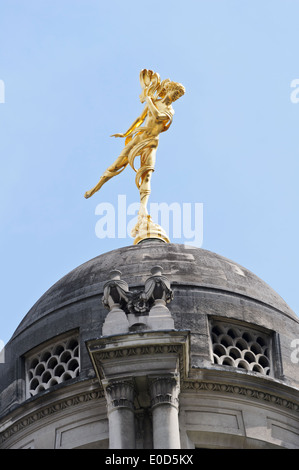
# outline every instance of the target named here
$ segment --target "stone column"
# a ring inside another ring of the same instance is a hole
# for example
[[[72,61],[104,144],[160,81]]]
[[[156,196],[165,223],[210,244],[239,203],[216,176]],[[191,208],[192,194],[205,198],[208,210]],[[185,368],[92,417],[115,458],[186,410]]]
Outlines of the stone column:
[[[108,409],[109,431],[109,449],[135,449],[135,427],[134,404],[134,394],[135,394],[133,382],[130,380],[121,380],[117,381],[111,381],[105,388]]]
[[[154,449],[180,449],[180,440],[178,416],[178,406],[179,384],[177,376],[160,376],[150,381],[150,390],[152,411],[153,423],[153,435]]]

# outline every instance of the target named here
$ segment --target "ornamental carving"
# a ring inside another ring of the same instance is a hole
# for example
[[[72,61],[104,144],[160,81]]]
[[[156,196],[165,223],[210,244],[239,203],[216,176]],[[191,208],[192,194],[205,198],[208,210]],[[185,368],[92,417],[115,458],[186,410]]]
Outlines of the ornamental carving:
[[[159,266],[154,266],[151,270],[152,275],[146,280],[144,289],[141,289],[130,291],[127,283],[121,279],[121,272],[118,270],[111,271],[110,276],[110,280],[105,283],[104,288],[102,301],[103,305],[111,311],[116,307],[120,308],[126,313],[133,313],[137,315],[148,313],[156,301],[162,301],[168,304],[173,298],[173,291],[172,293],[170,282],[166,276],[162,274],[163,268]]]
[[[266,392],[256,389],[243,386],[221,383],[185,380],[182,385],[182,391],[191,391],[195,392],[200,391],[227,393],[239,395],[256,399],[268,402],[274,405],[278,405],[299,413],[299,404],[290,400],[286,399],[274,394]]]
[[[105,391],[108,407],[109,412],[117,408],[124,407],[134,409],[134,401],[135,391],[133,382],[129,380],[122,380],[120,381],[112,381],[106,386]]]
[[[84,404],[91,401],[96,401],[104,397],[104,393],[102,389],[94,389],[96,390],[81,393],[74,396],[70,396],[64,400],[56,402],[34,412],[17,421],[0,434],[0,444],[4,443],[6,440],[24,429],[27,429],[29,425],[39,422],[42,418],[47,418],[52,415],[60,412],[71,407]]]
[[[148,303],[152,305],[157,300],[162,300],[166,303],[169,303],[173,298],[173,293],[170,287],[170,283],[167,277],[162,274],[163,268],[159,266],[154,266],[151,271],[152,276],[146,280],[145,287],[144,296]]]
[[[61,339],[37,352],[33,355],[26,358],[26,378],[27,398],[31,397],[56,385],[78,377],[80,369],[79,337],[77,335]]]
[[[214,393],[227,393],[235,395],[239,395],[250,398],[267,402],[295,412],[299,414],[299,403],[282,397],[276,394],[266,392],[250,387],[222,383],[191,380],[184,380],[181,384],[181,391],[185,393],[192,393],[200,391]],[[58,413],[67,408],[83,404],[92,400],[96,401],[104,397],[104,393],[102,389],[95,389],[95,390],[73,396],[52,404],[26,416],[17,421],[0,434],[0,444],[5,442],[9,438],[31,425],[37,422],[41,419],[46,418],[53,414]]]
[[[271,338],[269,334],[264,334],[259,331],[239,326],[229,323],[218,321],[213,321],[210,328],[213,353],[213,360],[215,364],[230,366],[258,373],[264,375],[273,375],[271,368]]]
[[[178,354],[178,353],[182,354],[182,348],[180,345],[170,344],[160,345],[136,346],[112,350],[97,351],[95,357],[100,361],[119,358],[126,358],[124,357],[152,354],[165,354],[174,353]]]
[[[130,296],[128,285],[126,282],[120,279],[121,272],[117,270],[110,271],[110,279],[104,286],[103,296],[102,301],[103,305],[111,311],[116,305],[125,310],[127,306],[129,299],[129,294]]]
[[[180,391],[178,378],[174,376],[171,377],[167,376],[162,376],[151,380],[150,385],[151,406],[153,407],[157,405],[165,404],[169,404],[178,407],[178,401],[179,391]]]

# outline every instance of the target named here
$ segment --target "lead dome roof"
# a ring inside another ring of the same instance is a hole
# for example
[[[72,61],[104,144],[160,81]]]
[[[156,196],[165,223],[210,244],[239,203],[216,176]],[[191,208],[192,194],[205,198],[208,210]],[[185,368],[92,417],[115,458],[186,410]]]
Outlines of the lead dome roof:
[[[156,265],[163,266],[163,272],[169,279],[173,288],[177,286],[191,286],[215,290],[255,300],[265,306],[269,306],[285,316],[299,321],[296,315],[279,295],[268,285],[253,273],[233,261],[208,250],[177,244],[168,244],[158,241],[152,240],[143,242],[135,246],[127,246],[100,255],[79,266],[60,279],[37,301],[24,318],[14,333],[13,338],[35,322],[61,308],[80,300],[101,294],[105,283],[109,278],[110,271],[117,269],[122,272],[121,278],[127,282],[130,288],[141,286],[150,275],[151,268]]]

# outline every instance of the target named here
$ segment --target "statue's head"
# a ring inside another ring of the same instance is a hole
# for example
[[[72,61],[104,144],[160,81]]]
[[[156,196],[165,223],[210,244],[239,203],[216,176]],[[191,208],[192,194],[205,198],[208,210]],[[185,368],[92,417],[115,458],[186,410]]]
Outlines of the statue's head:
[[[185,92],[185,88],[182,84],[166,79],[161,82],[159,74],[154,72],[151,70],[143,69],[140,73],[140,81],[142,89],[142,92],[140,96],[140,101],[143,103],[145,100],[146,96],[151,96],[155,100],[163,99],[167,98],[170,102],[173,102],[180,98]]]

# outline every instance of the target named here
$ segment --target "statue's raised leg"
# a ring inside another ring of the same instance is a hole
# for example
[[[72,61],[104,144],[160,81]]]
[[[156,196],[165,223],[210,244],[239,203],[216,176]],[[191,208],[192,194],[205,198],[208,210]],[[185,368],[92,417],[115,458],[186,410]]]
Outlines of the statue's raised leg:
[[[95,187],[85,193],[83,197],[88,198],[90,197],[96,192],[109,180],[113,177],[119,174],[125,169],[128,164],[128,160],[127,156],[120,155],[115,161],[112,165],[107,168],[101,177],[99,181]]]

